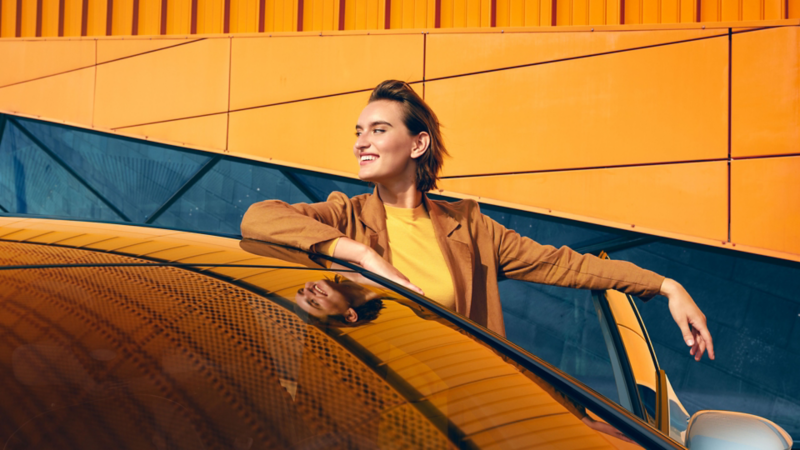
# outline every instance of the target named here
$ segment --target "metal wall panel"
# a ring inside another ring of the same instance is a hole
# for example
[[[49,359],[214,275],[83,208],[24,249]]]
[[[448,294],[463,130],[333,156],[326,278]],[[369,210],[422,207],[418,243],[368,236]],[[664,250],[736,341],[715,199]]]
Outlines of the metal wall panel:
[[[353,153],[355,123],[360,112],[366,104],[369,97],[369,92],[356,93],[235,112],[230,113],[230,123],[228,149],[232,154],[286,162],[305,167],[324,167],[329,172],[357,174],[358,165]]]
[[[133,35],[134,9],[134,0],[113,0],[112,21],[112,35],[117,36],[128,36]]]
[[[109,35],[108,30],[108,4],[107,0],[88,0],[88,7],[85,16],[85,20],[86,36],[105,36]]]
[[[727,240],[727,162],[671,164],[649,166],[480,177],[444,179],[441,186],[444,190],[478,196],[482,199],[497,199],[522,205],[532,206],[625,224],[634,231],[643,227],[722,241]]]
[[[169,0],[167,4],[166,34],[173,34],[182,35],[191,33],[192,9],[192,0]]]
[[[92,114],[93,108],[95,68],[91,67],[0,88],[0,110],[31,115],[61,122],[67,122],[88,125],[92,123]]]
[[[687,29],[681,30],[636,31],[615,31],[593,32],[589,30],[574,32],[526,32],[504,33],[496,32],[472,33],[432,34],[427,36],[425,67],[427,80],[431,79],[518,66],[616,51],[663,44],[706,37],[727,35],[727,29]]]
[[[454,176],[676,161],[690,161],[727,157],[727,78],[728,37],[717,37],[703,40],[533,66],[426,82],[426,99],[445,126],[446,137],[453,159],[445,165],[445,175]]]
[[[63,36],[68,37],[77,37],[81,36],[82,24],[82,16],[83,0],[65,0],[64,5],[64,19],[63,17],[64,25]]]
[[[138,22],[137,35],[147,36],[158,35],[162,34],[162,0],[139,0]]]
[[[59,19],[60,13],[59,6],[60,0],[43,0],[42,3],[41,19],[39,19],[41,23],[40,28],[40,37],[59,37]]]
[[[188,40],[184,38],[163,38],[156,40],[148,38],[137,38],[135,39],[105,39],[96,41],[97,51],[97,63],[100,64],[149,52],[170,47],[197,42],[197,40]],[[93,46],[95,42],[89,41],[82,41]]]
[[[429,28],[568,26],[714,22],[727,21],[778,20],[800,17],[800,0],[492,0],[184,0],[88,0],[89,7],[86,15],[81,14],[83,0],[65,0],[65,11],[60,10],[60,0],[42,0],[42,12],[37,9],[38,1],[24,1],[18,26],[16,18],[16,0],[1,0],[3,17],[0,32],[5,37],[22,36],[57,36],[63,23],[64,36],[96,36],[279,32],[299,31],[364,30]]]
[[[17,11],[17,1],[0,0],[0,38],[10,38],[17,37],[17,29],[16,25]]]
[[[418,81],[422,80],[423,36],[419,34],[406,35],[371,35],[331,37],[310,36],[236,39],[233,43],[233,58],[231,78],[230,106],[231,110],[368,89],[372,88],[382,80],[393,78],[409,81]]]
[[[197,5],[197,16],[196,33],[201,34],[222,33],[224,28],[224,0],[198,0]]]
[[[800,27],[784,27],[733,35],[732,80],[732,120],[731,124],[732,156],[737,157],[800,153],[800,74]]]
[[[97,67],[95,125],[106,128],[114,128],[139,125],[161,121],[225,112],[228,106],[229,49],[230,45],[229,38],[201,40],[200,41],[117,61],[112,64],[102,64]]]
[[[174,145],[211,150],[223,151],[226,147],[228,118],[226,113],[218,114],[187,119],[162,122],[140,126],[117,129],[119,133],[141,138],[155,138],[162,142],[169,143]]]
[[[71,70],[93,66],[95,62],[95,44],[91,41],[68,41],[64,40],[36,41],[6,40],[0,42],[0,59],[3,63],[3,68],[0,72],[0,87],[20,82],[60,73]]]
[[[800,180],[800,157],[794,156],[732,161],[731,183],[731,238],[732,242],[768,249],[779,249],[791,253],[800,254]]]

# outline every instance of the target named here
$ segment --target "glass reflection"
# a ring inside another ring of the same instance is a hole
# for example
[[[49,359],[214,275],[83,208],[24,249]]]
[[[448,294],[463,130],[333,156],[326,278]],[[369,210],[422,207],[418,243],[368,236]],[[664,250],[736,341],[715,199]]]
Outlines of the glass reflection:
[[[332,279],[325,279],[307,282],[296,292],[295,301],[308,314],[333,326],[356,326],[376,320],[383,305],[381,294],[372,289],[353,282],[338,274]]]

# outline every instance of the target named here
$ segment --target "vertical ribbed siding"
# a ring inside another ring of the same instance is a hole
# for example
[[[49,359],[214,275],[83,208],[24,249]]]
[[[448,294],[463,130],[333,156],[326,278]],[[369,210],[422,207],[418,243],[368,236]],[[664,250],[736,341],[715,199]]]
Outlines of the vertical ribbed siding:
[[[0,0],[0,37],[48,37],[156,35],[348,30],[433,28],[553,26],[681,23],[791,19],[800,17],[800,0],[31,0]]]

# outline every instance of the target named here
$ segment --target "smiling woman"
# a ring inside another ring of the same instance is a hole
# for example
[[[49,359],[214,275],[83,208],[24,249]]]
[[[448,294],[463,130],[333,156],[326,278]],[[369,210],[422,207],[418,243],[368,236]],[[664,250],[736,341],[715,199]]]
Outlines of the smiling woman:
[[[242,222],[242,237],[273,242],[325,253],[354,263],[428,297],[500,334],[505,334],[498,284],[498,279],[509,278],[539,283],[587,289],[615,289],[647,299],[659,294],[667,296],[671,312],[695,358],[699,360],[707,350],[713,359],[713,346],[704,315],[679,283],[624,261],[602,260],[591,255],[581,255],[566,247],[556,248],[538,243],[504,227],[483,214],[475,201],[465,200],[452,203],[431,200],[424,194],[434,188],[447,152],[442,141],[439,122],[435,114],[406,82],[391,80],[378,84],[357,121],[354,154],[359,164],[359,178],[376,184],[375,192],[350,198],[335,191],[326,202],[290,205],[280,201],[267,201],[251,205]],[[319,303],[314,285],[302,289]]]

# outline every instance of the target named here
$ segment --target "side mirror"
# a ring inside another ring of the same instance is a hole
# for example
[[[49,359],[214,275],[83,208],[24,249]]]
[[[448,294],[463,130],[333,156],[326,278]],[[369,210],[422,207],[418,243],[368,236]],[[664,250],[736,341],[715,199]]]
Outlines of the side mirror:
[[[707,410],[698,412],[691,417],[686,432],[685,445],[691,450],[790,450],[793,444],[793,440],[788,433],[779,426],[768,420],[757,416],[736,412]]]

